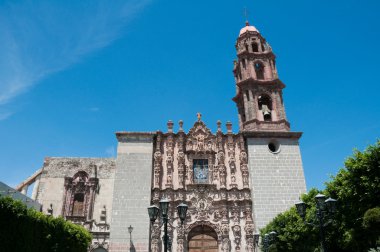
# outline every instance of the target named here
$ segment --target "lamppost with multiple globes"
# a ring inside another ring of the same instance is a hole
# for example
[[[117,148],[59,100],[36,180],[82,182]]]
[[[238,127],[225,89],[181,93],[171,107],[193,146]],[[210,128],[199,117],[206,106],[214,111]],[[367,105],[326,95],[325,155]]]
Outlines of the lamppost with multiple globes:
[[[270,233],[266,233],[264,236],[263,244],[264,252],[268,252],[269,250],[270,245],[275,238],[277,234],[275,231],[271,231]]]
[[[167,232],[167,226],[169,218],[168,219],[169,201],[167,198],[164,198],[160,200],[159,204],[160,208],[154,205],[150,205],[152,206],[148,207],[148,212],[151,223],[153,224],[157,218],[160,212],[161,212],[164,228],[164,234],[163,238],[164,242],[164,252],[168,252],[169,238]],[[181,221],[182,225],[185,219],[186,219],[186,215],[188,207],[186,204],[182,203],[177,206],[178,215]]]
[[[302,218],[306,224],[314,226],[319,226],[319,231],[320,239],[322,250],[322,252],[327,252],[326,244],[325,240],[324,227],[331,223],[332,219],[332,213],[333,215],[336,211],[336,206],[337,200],[330,198],[329,197],[326,201],[326,196],[322,194],[317,194],[315,197],[316,203],[317,213],[316,211],[316,216],[318,219],[318,223],[319,224],[309,223],[305,221],[306,213],[306,208],[307,208],[306,204],[302,201],[299,202],[295,204],[298,213]],[[327,219],[326,221],[326,217],[328,217]]]

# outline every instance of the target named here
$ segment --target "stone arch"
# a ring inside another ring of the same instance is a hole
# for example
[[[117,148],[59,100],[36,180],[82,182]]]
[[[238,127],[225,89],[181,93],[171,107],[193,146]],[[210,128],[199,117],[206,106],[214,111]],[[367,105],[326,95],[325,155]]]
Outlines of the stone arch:
[[[74,181],[77,180],[83,180],[85,182],[87,181],[89,176],[87,172],[82,170],[81,170],[77,172],[73,175],[73,179]]]
[[[92,249],[91,252],[108,252],[108,250],[103,247],[99,247]]]
[[[186,229],[186,236],[189,237],[189,232],[190,234],[191,230],[198,226],[207,226],[213,229],[217,235],[218,240],[220,241],[221,239],[221,231],[219,225],[211,223],[212,222],[206,221],[197,221],[189,225]]]
[[[188,251],[191,252],[199,251],[216,252],[218,251],[218,246],[219,242],[218,235],[215,229],[208,225],[196,225],[188,232],[187,236],[188,246]]]
[[[273,102],[271,96],[267,94],[263,93],[258,96],[258,107],[261,112],[263,116],[264,121],[272,121]]]

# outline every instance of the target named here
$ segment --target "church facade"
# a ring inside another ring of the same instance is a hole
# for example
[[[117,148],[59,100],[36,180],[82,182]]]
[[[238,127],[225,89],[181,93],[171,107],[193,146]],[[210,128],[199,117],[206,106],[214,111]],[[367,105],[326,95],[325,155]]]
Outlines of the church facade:
[[[162,198],[169,199],[169,224],[168,231],[171,243],[170,249],[177,252],[192,251],[232,251],[258,251],[254,235],[275,216],[291,207],[306,190],[299,144],[300,132],[291,132],[286,116],[282,93],[285,86],[278,77],[274,53],[265,39],[255,27],[247,24],[241,30],[236,43],[237,56],[233,70],[236,88],[235,100],[239,118],[239,133],[232,133],[232,123],[217,122],[217,132],[211,132],[198,112],[196,121],[188,132],[183,131],[183,121],[178,122],[178,130],[174,131],[174,123],[169,121],[165,132],[116,132],[118,144],[116,158],[46,158],[42,168],[18,186],[18,190],[26,192],[28,186],[34,183],[32,197],[42,204],[44,213],[61,217],[84,226],[94,235],[90,251],[163,251],[161,219],[151,224],[147,212],[147,206],[158,205]],[[188,213],[185,221],[182,225],[175,208],[181,203],[188,204]]]

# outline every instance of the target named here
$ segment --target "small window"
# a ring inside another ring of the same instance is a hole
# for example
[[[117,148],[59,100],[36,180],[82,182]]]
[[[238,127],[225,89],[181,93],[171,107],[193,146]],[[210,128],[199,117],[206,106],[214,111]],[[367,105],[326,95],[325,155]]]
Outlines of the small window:
[[[196,183],[203,184],[208,183],[208,160],[206,159],[194,159],[193,162],[193,166],[194,182]]]
[[[249,49],[248,44],[245,44],[245,48],[248,53]]]
[[[250,101],[249,91],[247,89],[246,92],[247,101]]]
[[[256,43],[252,43],[252,51],[254,52],[258,52],[258,44]]]
[[[242,65],[245,70],[246,68],[246,63],[245,59],[242,59]]]
[[[263,64],[258,62],[259,63],[255,63],[255,68],[256,76],[258,80],[264,80],[264,68]]]
[[[74,195],[74,199],[73,206],[72,215],[75,216],[83,216],[84,208],[84,194],[82,193],[78,193]]]

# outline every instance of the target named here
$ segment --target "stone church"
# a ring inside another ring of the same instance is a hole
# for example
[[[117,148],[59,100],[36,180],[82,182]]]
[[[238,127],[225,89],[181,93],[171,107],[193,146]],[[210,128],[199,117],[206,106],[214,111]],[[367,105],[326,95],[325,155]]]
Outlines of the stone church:
[[[34,184],[32,198],[37,200],[43,207],[42,211],[49,215],[59,216],[84,226],[94,235],[90,251],[150,251],[154,252],[163,251],[163,230],[159,220],[150,224],[147,207],[157,205],[162,198],[170,200],[168,233],[171,241],[170,250],[179,252],[188,251],[221,251],[225,252],[245,251],[249,252],[258,251],[255,234],[275,216],[291,207],[306,190],[299,144],[302,133],[290,131],[290,125],[286,117],[282,92],[285,86],[279,78],[274,54],[271,47],[258,30],[247,23],[240,31],[236,44],[237,58],[234,62],[233,71],[235,79],[236,93],[232,100],[236,103],[239,120],[239,133],[234,133],[230,122],[225,123],[225,129],[218,120],[216,132],[211,132],[199,113],[188,133],[183,130],[183,121],[178,121],[178,131],[174,132],[174,122],[168,121],[166,131],[146,132],[116,132],[118,144],[116,158],[83,158],[47,157],[44,161],[42,168],[18,186],[17,190],[26,193],[28,186]],[[185,222],[181,224],[176,209],[180,203],[188,204],[188,213]]]

